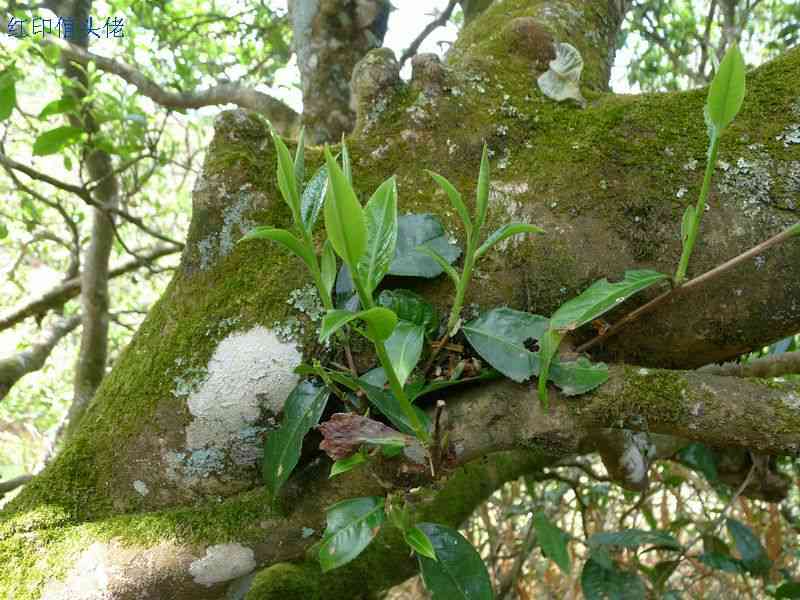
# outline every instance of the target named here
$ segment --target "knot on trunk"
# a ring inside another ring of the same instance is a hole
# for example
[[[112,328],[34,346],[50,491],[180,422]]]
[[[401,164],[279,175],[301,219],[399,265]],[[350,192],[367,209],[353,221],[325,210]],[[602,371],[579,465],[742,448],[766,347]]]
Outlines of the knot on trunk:
[[[392,51],[387,48],[379,48],[369,52],[354,67],[351,82],[351,104],[357,115],[356,129],[364,128],[381,113],[388,99],[401,84],[399,72],[400,68]]]

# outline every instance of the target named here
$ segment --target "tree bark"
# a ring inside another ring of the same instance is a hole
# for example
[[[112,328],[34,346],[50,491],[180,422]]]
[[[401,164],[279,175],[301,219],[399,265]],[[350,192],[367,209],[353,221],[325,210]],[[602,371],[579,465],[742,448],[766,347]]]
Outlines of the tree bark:
[[[408,495],[419,518],[456,526],[501,483],[575,455],[601,450],[621,427],[669,437],[673,453],[690,439],[723,449],[749,449],[766,454],[796,454],[800,427],[800,389],[690,371],[697,366],[732,357],[800,330],[800,242],[793,240],[628,327],[595,353],[611,362],[611,380],[590,394],[568,399],[550,390],[551,412],[542,414],[531,385],[496,382],[444,394],[450,454],[443,480],[435,484],[391,458],[328,480],[329,461],[317,453],[314,439],[275,507],[270,509],[258,470],[262,446],[296,380],[295,365],[318,356],[316,309],[302,264],[269,243],[234,244],[254,223],[287,227],[290,217],[278,193],[269,134],[259,119],[237,110],[220,115],[201,179],[194,190],[192,222],[180,269],[102,385],[76,433],[62,452],[7,508],[0,523],[0,553],[10,558],[0,591],[23,598],[223,598],[252,584],[249,598],[364,598],[409,576],[415,568],[399,535],[389,527],[353,564],[324,576],[318,571],[312,547],[324,529],[324,507],[344,498],[398,491]],[[493,152],[488,231],[512,219],[545,227],[546,235],[516,240],[490,253],[479,264],[467,301],[485,310],[502,304],[544,315],[600,277],[617,278],[627,269],[650,268],[671,274],[681,253],[680,216],[703,177],[691,161],[703,159],[707,140],[702,111],[706,92],[618,97],[606,92],[611,34],[622,16],[609,2],[589,2],[582,13],[563,3],[501,1],[467,25],[445,65],[429,60],[408,86],[382,76],[357,91],[360,108],[359,127],[350,142],[354,182],[362,199],[396,173],[402,211],[433,212],[463,244],[446,200],[422,172],[426,168],[446,175],[471,201],[484,140]],[[795,122],[800,51],[794,50],[748,75],[748,94],[741,114],[722,141],[722,158],[729,166],[718,171],[691,271],[696,276],[798,221],[797,185],[791,174],[798,148],[779,138]],[[550,61],[553,40],[570,42],[585,60],[582,90],[589,107],[552,102],[539,92],[535,80]],[[418,290],[445,312],[454,291],[445,278],[428,281],[394,278],[385,285]],[[370,54],[363,74],[388,72],[392,59],[380,52]],[[614,310],[610,321],[662,291],[656,288]],[[318,148],[305,155],[310,169],[322,162]],[[33,566],[43,560],[64,566],[53,573]],[[591,331],[578,331],[572,344],[592,336]],[[374,365],[367,353],[356,360]]]

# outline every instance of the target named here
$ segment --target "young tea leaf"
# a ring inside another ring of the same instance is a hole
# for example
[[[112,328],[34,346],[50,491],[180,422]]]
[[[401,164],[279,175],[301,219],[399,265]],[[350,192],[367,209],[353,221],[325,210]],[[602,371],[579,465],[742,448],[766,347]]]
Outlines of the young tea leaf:
[[[421,356],[424,339],[424,328],[408,321],[400,320],[389,338],[384,343],[393,368],[401,386],[405,384],[409,376],[416,366]]]
[[[551,327],[541,337],[539,354],[538,393],[540,402],[544,410],[548,410],[549,404],[549,399],[547,389],[547,382],[550,375],[550,368],[563,338],[563,334],[552,328],[552,320]]]
[[[537,512],[533,518],[533,525],[535,529],[538,543],[545,556],[554,561],[565,574],[571,574],[571,561],[567,546],[570,537],[563,531],[549,520],[543,512]]]
[[[438,560],[434,560],[418,554],[418,558],[422,579],[433,600],[492,600],[493,596],[492,588],[485,564],[475,549],[459,532],[444,526],[431,523],[419,523],[418,527],[430,541]]]
[[[686,209],[683,215],[681,225],[681,238],[684,244],[685,244],[688,238],[691,224],[694,220],[696,213],[695,207],[691,205],[686,208]]]
[[[305,151],[305,130],[302,126],[299,134],[294,161],[294,173],[296,182],[300,183],[304,181],[305,177],[305,163],[304,159]]]
[[[423,245],[416,248],[417,252],[428,256],[436,262],[444,273],[448,275],[453,282],[458,287],[460,279],[458,272],[448,263],[447,259],[440,254],[433,246]]]
[[[366,382],[363,375],[359,380],[359,385],[365,392],[370,403],[377,408],[379,412],[385,416],[397,429],[413,437],[416,433],[412,424],[400,406],[397,400],[390,391]],[[430,419],[426,413],[414,406],[413,408],[426,431],[431,429]]]
[[[426,171],[431,176],[447,195],[452,205],[460,217],[468,235],[472,232],[472,222],[467,208],[463,201],[462,196],[448,180],[442,176],[432,171]]]
[[[484,313],[476,319],[465,324],[462,328],[467,339],[480,356],[496,369],[514,381],[521,382],[539,373],[539,360],[536,354],[524,346],[539,340],[547,329],[548,321],[545,317],[507,308],[497,308]]]
[[[328,188],[328,173],[327,168],[324,164],[316,172],[304,189],[301,200],[301,217],[303,225],[307,232],[311,232],[317,220],[319,213],[323,206]]]
[[[299,460],[303,439],[310,429],[316,426],[324,410],[330,391],[324,386],[319,386],[307,380],[298,384],[289,395],[284,406],[281,427],[268,435],[265,447],[262,471],[266,486],[274,497],[288,478]]]
[[[300,221],[300,197],[294,167],[294,163],[288,149],[280,136],[273,132],[272,136],[277,155],[277,176],[279,187],[285,202],[289,206],[296,224]]]
[[[481,257],[494,245],[512,236],[524,233],[545,233],[542,229],[532,225],[521,223],[511,223],[502,226],[491,234],[483,244],[478,249],[475,254],[475,260]]]
[[[354,320],[359,319],[364,321],[367,325],[367,332],[370,339],[377,341],[383,341],[390,337],[397,323],[397,317],[391,310],[381,307],[373,307],[373,308],[357,312],[336,309],[328,311],[323,318],[319,336],[319,341],[323,342],[342,327]]]
[[[7,120],[10,116],[16,104],[16,81],[10,69],[0,74],[0,122]]]
[[[327,526],[319,551],[319,558],[323,573],[337,568],[353,560],[365,549],[378,533],[385,519],[384,504],[384,499],[379,497],[361,497],[342,501],[329,508],[326,514]]]
[[[395,180],[393,176],[380,185],[368,202],[364,210],[367,227],[367,244],[366,251],[358,262],[358,273],[365,286],[367,293],[372,293],[384,277],[395,255],[398,228],[397,221],[397,192]]]
[[[277,242],[289,250],[303,260],[307,266],[311,269],[316,258],[311,250],[299,239],[287,230],[274,228],[267,226],[260,226],[251,230],[238,241],[242,242],[263,239]]]
[[[437,560],[435,549],[425,533],[418,526],[414,526],[403,531],[404,538],[408,546],[412,548],[418,555],[426,557],[432,560]]]
[[[488,208],[490,170],[488,156],[488,146],[484,144],[479,172],[476,194],[476,209],[475,230],[476,236],[484,224]]]
[[[350,268],[351,274],[366,250],[367,242],[367,228],[365,216],[362,208],[358,201],[350,183],[331,155],[326,147],[325,156],[329,178],[329,187],[323,209],[326,229],[328,236],[336,252]]]
[[[706,110],[707,117],[718,135],[731,123],[740,110],[745,94],[745,65],[743,57],[737,45],[733,45],[729,48],[720,64],[716,74],[710,86],[707,99]]]
[[[336,257],[332,246],[330,240],[326,240],[322,250],[321,261],[321,275],[322,283],[326,291],[330,293],[333,287],[337,273]]]

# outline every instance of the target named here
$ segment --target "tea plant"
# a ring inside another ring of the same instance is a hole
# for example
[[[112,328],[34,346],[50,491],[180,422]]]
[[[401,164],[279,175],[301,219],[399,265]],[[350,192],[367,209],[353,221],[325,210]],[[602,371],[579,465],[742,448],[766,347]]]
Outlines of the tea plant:
[[[388,457],[402,454],[411,467],[438,477],[446,442],[436,424],[415,403],[422,397],[455,385],[503,375],[519,383],[538,376],[538,393],[544,410],[548,410],[547,381],[554,383],[566,395],[585,394],[608,379],[607,367],[575,352],[570,359],[558,356],[563,337],[606,313],[637,293],[670,278],[652,270],[628,270],[620,282],[601,280],[561,306],[550,318],[504,307],[493,308],[462,324],[462,310],[475,265],[498,243],[515,235],[545,233],[528,223],[507,223],[483,239],[489,205],[490,167],[485,146],[478,171],[474,213],[470,213],[458,189],[442,175],[429,172],[459,215],[466,243],[461,271],[453,265],[461,251],[446,239],[442,225],[431,215],[397,215],[398,191],[394,176],[381,183],[363,207],[354,189],[347,145],[342,144],[340,163],[326,146],[324,164],[304,187],[304,151],[302,133],[294,160],[281,138],[273,132],[279,190],[292,215],[292,230],[258,226],[243,238],[274,240],[299,257],[308,268],[326,311],[319,330],[320,343],[335,337],[346,349],[349,336],[355,333],[369,340],[380,366],[360,374],[348,357],[348,368],[332,360],[297,368],[305,378],[286,399],[281,426],[267,437],[263,466],[264,479],[274,498],[297,465],[304,436],[318,424],[332,392],[352,411],[337,413],[319,427],[324,439],[320,447],[334,460],[331,478],[364,464],[379,452]],[[479,554],[457,531],[432,523],[414,523],[410,508],[394,496],[353,498],[338,503],[327,509],[327,527],[318,550],[323,571],[334,569],[356,558],[388,522],[398,528],[418,559],[422,578],[434,598],[491,599],[491,583]],[[628,322],[672,293],[697,283],[683,283],[708,195],[721,134],[737,114],[744,95],[744,66],[737,48],[727,54],[710,89],[706,111],[710,138],[708,165],[697,205],[686,210],[682,227],[683,252],[671,290],[619,321]],[[682,551],[682,546],[666,533],[630,530],[592,536],[588,543],[591,553],[581,580],[587,597],[600,597],[615,587],[637,589],[614,564],[605,548],[653,545],[665,550]],[[443,327],[433,305],[408,289],[378,290],[386,275],[432,278],[445,273],[454,283],[454,297],[449,316]],[[571,569],[566,535],[540,512],[533,520],[540,546],[565,573]],[[326,237],[318,252],[312,232],[322,212]],[[461,334],[474,353],[491,366],[486,367],[461,345],[451,349],[447,342]],[[358,402],[361,396],[393,427],[370,417]],[[442,349],[448,352],[443,374],[435,362]],[[800,232],[799,224],[776,238],[778,242]],[[419,362],[426,353],[428,362],[420,369]],[[734,537],[746,535],[735,528]]]

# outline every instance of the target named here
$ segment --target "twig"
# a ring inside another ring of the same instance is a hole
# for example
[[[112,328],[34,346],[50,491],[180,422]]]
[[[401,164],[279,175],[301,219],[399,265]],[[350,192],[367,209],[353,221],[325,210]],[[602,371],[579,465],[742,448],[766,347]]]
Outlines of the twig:
[[[0,497],[9,492],[19,487],[28,483],[33,479],[33,475],[28,474],[4,481],[0,481]]]
[[[402,54],[399,62],[401,66],[409,59],[415,55],[419,47],[429,34],[437,28],[444,25],[450,17],[455,7],[458,3],[458,0],[450,0],[442,13],[427,25]]]
[[[703,285],[736,267],[740,264],[797,235],[798,225],[794,225],[760,244],[711,270],[677,287],[671,289],[623,317],[604,332],[575,349],[577,353],[583,353],[598,344],[619,332],[623,327],[655,309],[669,299]]]

